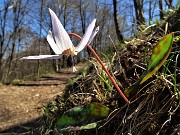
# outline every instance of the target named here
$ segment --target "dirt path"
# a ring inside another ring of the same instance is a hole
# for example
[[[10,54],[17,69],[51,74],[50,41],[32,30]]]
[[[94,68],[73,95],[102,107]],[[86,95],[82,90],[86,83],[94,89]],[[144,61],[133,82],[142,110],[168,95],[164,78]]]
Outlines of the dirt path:
[[[63,89],[64,89],[69,79],[76,76],[76,73],[73,73],[71,68],[69,69],[64,69],[63,73],[58,74],[54,74],[49,76],[45,76],[43,77],[38,81],[25,82],[22,86],[0,86],[0,133],[14,126],[22,125],[29,122],[37,119],[41,117],[43,113],[43,104],[44,104],[51,100],[57,95],[61,94]],[[84,64],[80,64],[75,68],[80,69],[84,66]]]

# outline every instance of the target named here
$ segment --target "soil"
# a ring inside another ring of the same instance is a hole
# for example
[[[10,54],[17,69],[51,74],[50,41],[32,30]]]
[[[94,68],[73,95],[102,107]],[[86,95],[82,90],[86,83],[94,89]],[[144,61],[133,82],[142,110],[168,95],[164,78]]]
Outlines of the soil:
[[[21,132],[17,130],[21,130],[24,128],[30,127],[26,125],[31,125],[32,127],[36,125],[37,124],[33,122],[36,122],[42,118],[44,112],[43,107],[46,103],[50,101],[58,95],[62,95],[64,89],[68,82],[68,80],[76,76],[78,74],[72,72],[72,68],[68,69],[65,69],[60,73],[53,74],[46,76],[41,77],[38,81],[31,81],[25,82],[22,84],[18,86],[8,85],[4,85],[0,86],[0,134],[3,133],[10,133],[15,132],[13,133]],[[81,63],[76,66],[77,70],[79,70],[85,65]]]

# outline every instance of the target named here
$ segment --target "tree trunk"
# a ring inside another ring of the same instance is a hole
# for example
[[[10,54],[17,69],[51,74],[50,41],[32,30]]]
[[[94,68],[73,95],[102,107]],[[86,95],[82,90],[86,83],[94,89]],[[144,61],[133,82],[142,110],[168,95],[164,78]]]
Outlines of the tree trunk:
[[[152,0],[149,0],[149,26],[151,24],[152,18],[152,12],[151,14],[152,10]]]
[[[42,23],[43,19],[42,18],[43,8],[44,0],[41,0],[40,14],[40,21],[39,28],[40,26],[39,32],[40,36],[39,41],[38,45],[39,43],[39,56],[41,53],[41,43],[42,29]],[[40,74],[40,60],[37,60],[37,75],[39,78]]]
[[[163,13],[163,5],[162,0],[159,0],[159,7],[160,15],[160,19],[163,19],[164,14]]]
[[[141,25],[145,24],[145,20],[144,16],[143,12],[144,14],[143,9],[143,0],[133,0],[134,2],[134,6],[136,14],[136,16],[137,26],[139,30],[141,29]]]
[[[83,4],[81,0],[80,1],[80,5],[79,9],[80,13],[81,23],[83,34],[85,33],[85,26],[86,28],[85,22],[85,17],[86,19],[85,15],[86,16],[83,6],[82,8]]]
[[[2,81],[4,73],[3,70],[3,57],[7,48],[8,48],[8,44],[5,43],[5,34],[6,28],[5,30],[6,26],[6,23],[7,19],[8,9],[10,5],[10,2],[7,2],[4,9],[4,14],[3,14],[1,19],[0,17],[0,26],[1,30],[0,39],[0,81]]]
[[[173,0],[165,0],[166,4],[167,4],[169,9],[173,6],[172,5]]]
[[[114,14],[113,12],[114,18],[115,28],[118,39],[120,42],[123,42],[123,36],[120,30],[119,31],[119,26],[117,16],[117,1],[115,0],[113,0],[113,8],[114,12],[113,10]]]
[[[13,13],[14,17],[13,22],[13,26],[12,41],[12,45],[11,50],[9,56],[7,60],[7,73],[5,79],[6,80],[2,80],[6,83],[10,83],[12,78],[10,76],[12,71],[13,71],[12,69],[13,65],[12,65],[14,57],[16,45],[17,44],[16,41],[17,37],[18,39],[18,34],[20,27],[19,29],[20,18],[21,4],[21,0],[20,0],[14,4],[15,6],[13,8]]]

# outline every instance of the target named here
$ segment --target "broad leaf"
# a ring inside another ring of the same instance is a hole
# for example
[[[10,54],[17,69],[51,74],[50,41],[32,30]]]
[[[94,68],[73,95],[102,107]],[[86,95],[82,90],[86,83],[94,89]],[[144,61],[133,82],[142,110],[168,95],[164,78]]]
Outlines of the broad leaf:
[[[72,131],[76,130],[91,129],[97,127],[97,126],[100,121],[101,120],[108,116],[109,112],[109,108],[101,104],[97,103],[90,103],[84,106],[75,107],[71,109],[66,112],[58,119],[56,123],[56,128],[57,126],[58,131]]]
[[[136,93],[138,89],[140,84],[141,84],[151,77],[163,64],[169,55],[172,47],[173,37],[174,32],[173,34],[173,32],[169,34],[162,38],[154,48],[151,56],[150,61],[146,70],[141,76],[138,80],[137,82],[136,82],[131,86],[124,91],[125,95],[128,96],[132,96]]]

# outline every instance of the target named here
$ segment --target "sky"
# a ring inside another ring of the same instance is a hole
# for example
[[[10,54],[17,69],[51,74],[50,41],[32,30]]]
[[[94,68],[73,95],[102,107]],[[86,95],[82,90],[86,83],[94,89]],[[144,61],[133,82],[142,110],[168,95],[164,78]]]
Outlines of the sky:
[[[122,6],[118,8],[119,14],[121,16],[126,15],[127,29],[132,27],[132,14],[135,18],[135,13],[134,9],[132,12],[132,7],[129,7],[129,11],[126,6],[128,4],[129,4],[133,6],[133,0],[118,0],[119,4],[122,5]],[[144,16],[146,19],[147,24],[149,24],[148,17],[149,19],[148,7],[149,9],[148,0],[144,0]],[[158,1],[156,0],[157,3],[155,4],[154,9],[154,17],[155,15],[153,22],[157,22],[155,21],[159,20],[159,16],[158,16],[159,14]],[[8,0],[0,0],[0,12],[3,12],[4,6],[4,2],[10,1]],[[101,4],[105,3],[109,5],[113,4],[112,3],[112,0],[99,0],[99,4]],[[180,0],[173,0],[173,6],[177,5],[178,1],[180,1]],[[125,36],[129,36],[131,35],[128,31],[123,33]],[[36,30],[38,28],[35,28],[40,26],[36,26],[36,24],[35,23],[33,27],[32,25],[32,29]],[[10,5],[9,8],[9,10],[12,10],[12,5]],[[169,9],[166,7],[168,6],[164,7],[165,10]],[[111,7],[113,8],[112,5]]]

